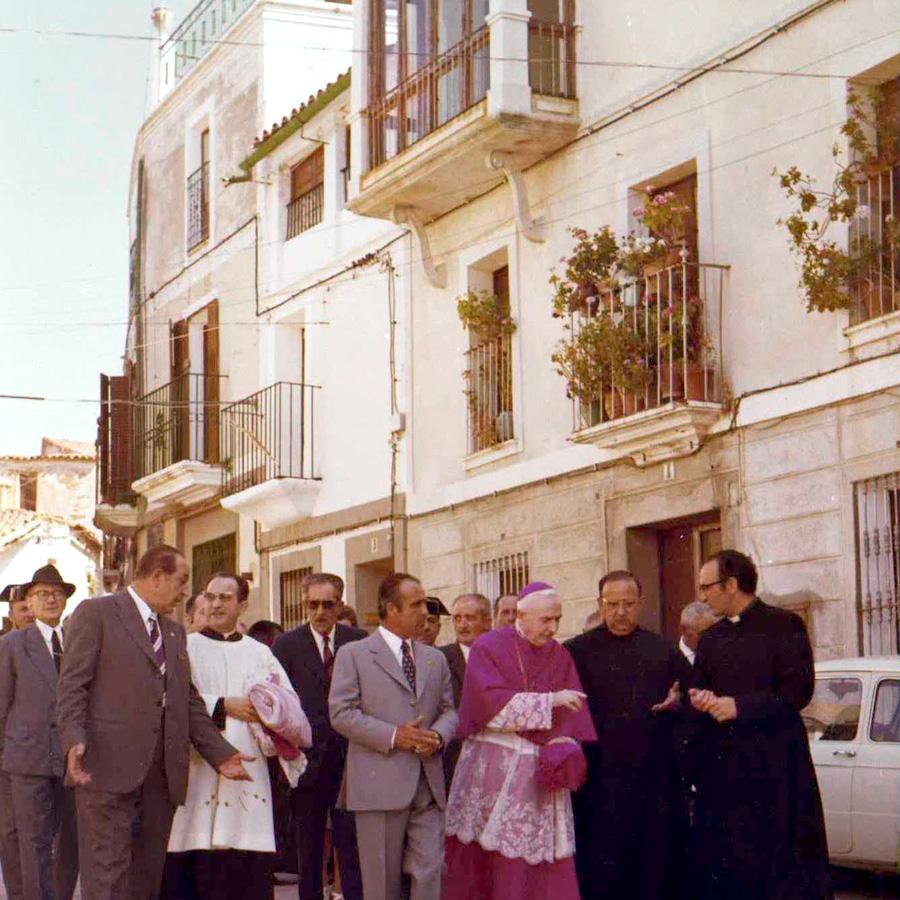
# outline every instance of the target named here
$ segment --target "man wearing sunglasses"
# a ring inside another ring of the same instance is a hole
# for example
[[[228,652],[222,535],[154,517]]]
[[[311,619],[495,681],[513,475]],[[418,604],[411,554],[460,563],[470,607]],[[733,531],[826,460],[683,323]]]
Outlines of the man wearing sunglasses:
[[[337,853],[344,900],[362,900],[362,887],[353,814],[336,807],[347,750],[347,741],[331,728],[328,710],[328,694],[336,655],[344,645],[368,637],[364,630],[337,623],[342,608],[343,581],[337,576],[326,572],[307,575],[302,584],[302,603],[306,623],[278,638],[272,649],[290,678],[312,727],[314,745],[308,752],[308,766],[293,793],[293,808],[297,842],[299,875],[298,900],[320,900],[323,894],[323,857],[326,822],[331,817],[333,840]]]

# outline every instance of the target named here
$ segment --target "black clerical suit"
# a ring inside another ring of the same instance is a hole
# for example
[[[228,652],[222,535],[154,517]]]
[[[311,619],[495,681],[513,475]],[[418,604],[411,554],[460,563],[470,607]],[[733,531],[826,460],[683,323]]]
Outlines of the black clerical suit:
[[[450,671],[453,691],[454,706],[458,711],[460,703],[466,667],[466,660],[460,645],[457,641],[437,648],[443,653],[447,659]],[[449,742],[443,753],[443,762],[445,777],[445,782],[448,792],[461,749],[461,742],[455,739]]]
[[[664,701],[674,681],[684,685],[690,673],[684,656],[664,638],[640,627],[625,637],[615,636],[604,625],[565,642],[581,678],[599,741],[583,745],[588,764],[587,782],[573,797],[576,834],[576,866],[581,896],[595,900],[654,900],[681,896],[675,869],[676,854],[684,848],[674,847],[686,814],[674,744],[674,727],[680,713],[653,713],[650,708]]]
[[[699,853],[708,877],[706,897],[710,900],[821,900],[832,897],[828,876],[828,859],[822,807],[806,733],[799,713],[811,699],[815,682],[812,654],[804,622],[795,614],[766,604],[756,598],[735,623],[723,618],[701,635],[693,674],[695,686],[736,700],[738,719],[721,725],[702,713],[696,747],[699,761],[695,768]]]
[[[307,752],[308,764],[292,796],[297,840],[299,879],[298,900],[321,900],[323,892],[323,862],[324,840],[327,818],[331,815],[332,833],[340,868],[342,893],[346,900],[362,900],[362,888],[353,815],[335,807],[343,774],[348,742],[331,728],[328,710],[328,694],[330,679],[309,624],[305,624],[278,638],[273,646],[273,652],[288,674],[312,727],[313,745]],[[366,631],[337,623],[334,630],[334,656],[345,644],[367,637]]]

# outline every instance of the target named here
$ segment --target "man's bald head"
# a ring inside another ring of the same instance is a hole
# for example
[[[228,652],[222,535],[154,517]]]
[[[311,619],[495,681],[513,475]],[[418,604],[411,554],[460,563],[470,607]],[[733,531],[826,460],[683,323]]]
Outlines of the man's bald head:
[[[692,651],[696,652],[700,636],[704,631],[717,621],[718,617],[706,603],[699,601],[694,601],[686,606],[682,611],[680,619],[681,636],[685,643]]]
[[[558,629],[562,611],[561,599],[553,588],[528,593],[517,601],[517,622],[522,633],[530,643],[541,646],[554,637]]]

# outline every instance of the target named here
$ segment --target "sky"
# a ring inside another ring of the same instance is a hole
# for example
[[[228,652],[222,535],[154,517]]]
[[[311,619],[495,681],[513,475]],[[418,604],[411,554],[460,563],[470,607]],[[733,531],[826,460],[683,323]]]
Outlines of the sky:
[[[128,303],[128,239],[127,206],[132,148],[144,114],[150,42],[145,41],[33,34],[33,30],[100,32],[105,34],[152,35],[151,10],[160,0],[0,0],[0,353],[0,394],[41,396],[67,402],[37,402],[0,399],[0,454],[38,454],[42,436],[89,441],[95,440],[100,373],[120,374]],[[170,3],[175,25],[194,4],[182,1]]]

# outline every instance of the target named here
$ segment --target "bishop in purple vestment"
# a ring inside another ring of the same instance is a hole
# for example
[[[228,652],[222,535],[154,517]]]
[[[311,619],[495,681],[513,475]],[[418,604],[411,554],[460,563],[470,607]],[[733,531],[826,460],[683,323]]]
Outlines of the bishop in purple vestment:
[[[520,592],[515,625],[483,634],[471,647],[460,704],[457,737],[464,741],[448,801],[446,820],[446,862],[443,900],[576,900],[579,896],[574,866],[574,830],[570,792],[582,784],[587,770],[580,743],[597,739],[573,661],[567,650],[554,640],[561,615],[561,601],[553,587],[538,581]]]

